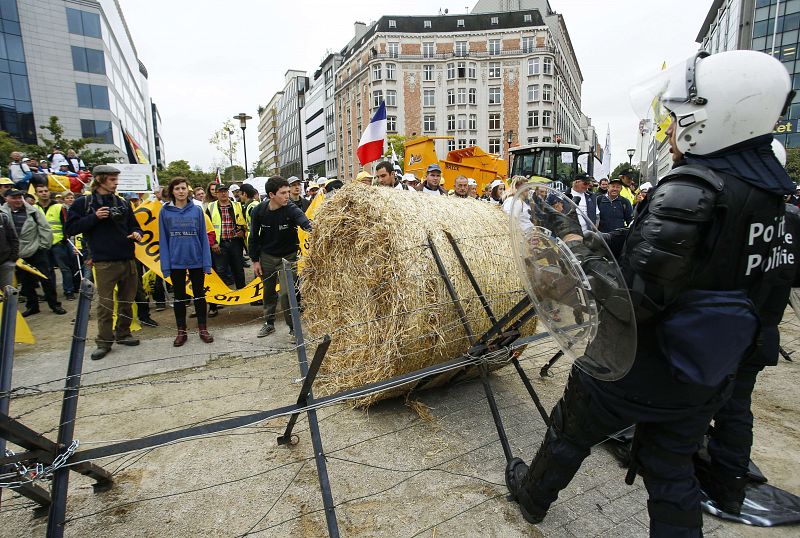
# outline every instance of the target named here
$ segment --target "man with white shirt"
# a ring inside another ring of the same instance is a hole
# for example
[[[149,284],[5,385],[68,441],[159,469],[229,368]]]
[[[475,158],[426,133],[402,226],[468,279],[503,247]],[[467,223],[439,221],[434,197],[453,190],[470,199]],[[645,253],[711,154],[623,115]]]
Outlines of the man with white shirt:
[[[581,211],[580,219],[580,223],[583,233],[590,230],[589,221],[596,226],[599,215],[595,195],[588,190],[591,185],[591,179],[587,174],[581,173],[575,177],[572,188],[569,194],[572,199]]]

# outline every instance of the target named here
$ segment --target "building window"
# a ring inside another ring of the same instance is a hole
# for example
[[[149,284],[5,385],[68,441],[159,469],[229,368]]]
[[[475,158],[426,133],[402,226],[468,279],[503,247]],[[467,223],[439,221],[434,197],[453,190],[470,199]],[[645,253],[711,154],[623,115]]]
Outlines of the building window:
[[[477,91],[475,88],[471,88],[468,90],[469,100],[469,104],[472,105],[476,105],[477,103]]]
[[[459,139],[458,142],[457,148],[459,149],[463,149],[467,147],[467,140],[465,139]]]
[[[101,139],[103,143],[110,144],[114,143],[113,139],[112,126],[110,121],[80,119],[82,136],[84,138],[94,138]]]
[[[532,22],[532,15],[530,14],[525,14],[524,17],[524,22]]]
[[[447,76],[448,80],[454,79],[455,77],[455,64],[453,63],[448,63],[447,66]]]
[[[547,110],[546,110],[542,112],[542,126],[545,127],[551,127],[551,118],[552,112]]]
[[[494,25],[498,25],[499,23],[499,17],[491,17],[491,24]]]
[[[528,58],[528,76],[534,75],[538,75],[540,72],[540,58]]]
[[[547,136],[548,137],[543,137],[542,141],[545,143],[549,143],[553,141],[552,140],[551,137]]]
[[[456,122],[455,115],[448,115],[447,118],[447,129],[450,131],[455,130]]]
[[[477,68],[476,63],[472,62],[470,62],[468,66],[468,78],[473,79],[473,80],[477,78]]]
[[[539,113],[538,109],[533,111],[528,111],[527,118],[527,124],[528,128],[534,128],[539,126]]]
[[[72,52],[73,64],[74,70],[84,72],[99,74],[106,74],[106,71],[103,51],[94,49],[72,46],[71,48]]]
[[[500,138],[489,138],[489,153],[498,154],[500,153]]]
[[[435,115],[423,115],[423,130],[426,132],[435,132]]]
[[[455,41],[454,54],[457,56],[466,56],[468,52],[468,41]]]
[[[392,106],[392,107],[396,106],[396,101],[397,91],[395,90],[387,90],[386,99],[386,106]]]
[[[528,137],[528,144],[533,144],[538,143],[539,140],[538,137]]]
[[[387,131],[390,132],[396,132],[397,130],[397,117],[395,116],[388,116],[387,114]]]
[[[501,91],[500,87],[489,87],[489,98],[488,103],[489,105],[500,104],[501,100]]]
[[[382,90],[375,90],[377,91],[373,91],[373,101],[372,105],[374,109],[380,106],[381,101],[383,101],[383,94]]]
[[[467,128],[467,116],[464,114],[460,114],[458,115],[458,119],[457,126],[458,130],[466,130]]]
[[[471,130],[477,130],[477,115],[475,114],[470,114],[469,119],[469,127],[467,127]]]
[[[372,77],[374,81],[377,81],[382,79],[382,67],[380,63],[376,64],[374,64],[372,68]]]
[[[490,62],[489,65],[489,78],[500,78],[500,62]]]
[[[552,99],[552,85],[546,84],[544,86],[543,84],[542,95],[542,100],[545,101],[551,101]]]
[[[432,89],[425,89],[423,93],[423,106],[427,107],[431,107],[435,106],[435,91]]]
[[[455,90],[453,89],[448,89],[447,92],[447,105],[455,105]]]
[[[539,87],[538,83],[533,85],[528,85],[527,90],[528,101],[539,101]]]
[[[389,80],[395,80],[396,78],[396,64],[392,63],[387,63],[386,66],[386,79]]]
[[[489,130],[498,130],[501,128],[500,123],[500,113],[489,113]]]
[[[535,37],[523,37],[521,42],[522,44],[522,51],[525,53],[529,53],[533,51],[535,46]]]
[[[396,20],[389,20],[388,23],[389,28],[396,28]]]
[[[500,39],[490,39],[488,42],[488,51],[489,55],[500,55]]]
[[[458,19],[457,22],[457,27],[461,28],[465,27],[465,23],[464,19]]]
[[[397,42],[389,42],[388,45],[388,53],[389,57],[393,58],[397,58],[399,55],[399,43]]]
[[[67,12],[68,32],[74,34],[97,38],[102,38],[100,20],[99,14],[79,10],[71,8],[67,8]]]
[[[552,73],[553,60],[549,57],[545,57],[543,61],[543,68],[542,70],[543,74],[547,75],[551,75]]]
[[[434,79],[433,72],[434,74],[434,66],[432,65],[426,64],[428,65],[423,65],[423,80],[426,81],[433,81]]]
[[[432,24],[431,20],[425,20],[424,23],[424,28],[428,29],[432,28]]]
[[[462,105],[467,103],[467,93],[466,88],[458,88],[457,93],[457,104]]]
[[[466,65],[466,63],[462,61],[463,62],[458,62],[457,67],[457,72],[458,78],[466,78],[467,74]]]
[[[423,58],[433,58],[435,53],[435,42],[423,42]]]
[[[77,83],[76,85],[79,107],[110,110],[108,88],[105,86]]]

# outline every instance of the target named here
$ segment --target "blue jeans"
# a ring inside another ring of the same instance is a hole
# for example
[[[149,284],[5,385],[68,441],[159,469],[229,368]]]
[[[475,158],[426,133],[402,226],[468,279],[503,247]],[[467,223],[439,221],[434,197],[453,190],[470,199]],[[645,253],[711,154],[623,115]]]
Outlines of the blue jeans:
[[[65,241],[52,245],[50,250],[51,264],[54,273],[55,267],[59,268],[61,273],[64,293],[67,294],[74,293],[76,288],[77,272],[77,260],[71,245]]]

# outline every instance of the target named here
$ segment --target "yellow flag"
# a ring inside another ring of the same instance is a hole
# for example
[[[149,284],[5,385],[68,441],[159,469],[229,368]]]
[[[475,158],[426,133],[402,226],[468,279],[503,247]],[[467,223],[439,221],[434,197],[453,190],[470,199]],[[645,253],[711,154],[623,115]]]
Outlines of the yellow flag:
[[[303,258],[308,255],[310,234],[301,228],[298,228],[298,234],[300,249],[300,258],[298,261],[298,273],[301,272],[305,264]],[[315,196],[305,213],[309,220],[312,220],[318,211],[324,201],[324,192],[321,191]]]
[[[20,258],[16,263],[16,267],[32,274],[40,278],[44,279],[48,279],[48,277],[42,273],[36,268]]]
[[[35,344],[36,340],[31,331],[25,319],[22,316],[20,311],[16,311],[15,343]],[[0,323],[2,320],[2,310],[0,307]],[[1,292],[0,297],[2,297]]]

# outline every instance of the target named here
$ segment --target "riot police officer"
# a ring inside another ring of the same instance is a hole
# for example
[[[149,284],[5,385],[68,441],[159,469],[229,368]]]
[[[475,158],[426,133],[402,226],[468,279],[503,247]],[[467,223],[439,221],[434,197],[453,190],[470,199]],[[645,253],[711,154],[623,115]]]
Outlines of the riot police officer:
[[[759,325],[759,309],[784,267],[795,262],[785,242],[783,196],[795,188],[770,149],[773,126],[793,96],[789,75],[781,63],[768,55],[751,51],[731,51],[710,56],[702,52],[640,88],[648,109],[654,102],[662,104],[674,120],[668,131],[675,167],[649,194],[630,229],[616,231],[608,240],[617,255],[634,305],[638,335],[634,363],[622,378],[609,381],[596,378],[574,365],[563,396],[552,411],[549,429],[530,467],[518,458],[509,462],[505,479],[527,522],[540,523],[561,490],[570,482],[593,445],[632,424],[637,424],[631,467],[640,471],[648,491],[651,537],[695,537],[703,535],[700,495],[692,461],[714,412],[724,405],[740,362],[754,351]],[[552,230],[568,243],[581,233],[578,223],[565,218]],[[577,256],[592,244],[587,241],[576,249]],[[636,477],[629,472],[629,484]]]

